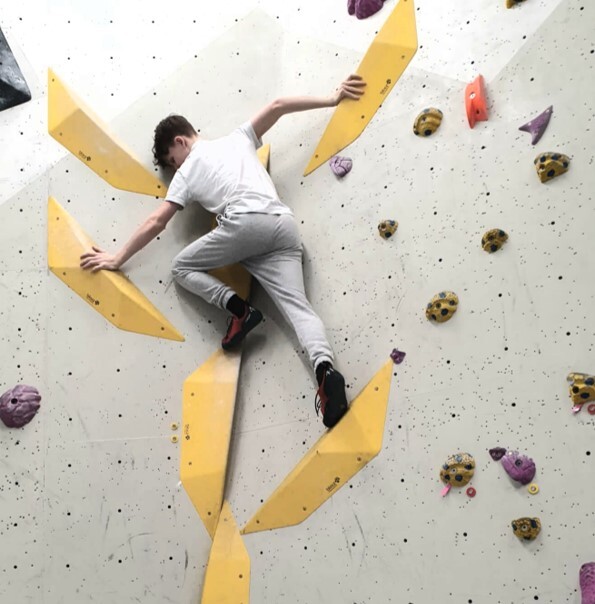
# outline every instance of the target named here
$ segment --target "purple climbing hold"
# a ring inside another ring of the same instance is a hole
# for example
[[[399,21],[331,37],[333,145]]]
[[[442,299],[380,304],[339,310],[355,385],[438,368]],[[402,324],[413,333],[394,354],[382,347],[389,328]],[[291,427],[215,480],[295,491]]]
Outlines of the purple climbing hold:
[[[507,449],[499,447],[489,449],[489,453],[493,460],[496,461],[500,460],[505,454]]]
[[[348,0],[348,11],[349,15],[354,15],[355,13],[356,0]]]
[[[541,138],[547,127],[553,112],[553,106],[550,106],[539,115],[519,128],[519,130],[527,132],[532,135],[532,144],[535,145]]]
[[[395,364],[401,364],[403,361],[406,355],[406,353],[395,348],[391,353],[390,356],[392,360],[393,360]]]
[[[534,478],[536,471],[535,463],[532,459],[515,451],[508,451],[501,460],[505,470],[513,480],[517,481],[524,485],[530,483]]]
[[[581,604],[595,604],[595,562],[590,562],[582,565],[579,574],[579,581],[582,597]]]
[[[333,173],[339,177],[343,177],[351,171],[353,162],[350,158],[338,156],[334,156],[329,160],[329,164]]]
[[[30,422],[37,412],[40,406],[41,397],[35,387],[19,384],[13,388],[4,393],[0,398],[0,418],[7,427],[21,427]]]
[[[369,17],[379,11],[383,6],[383,0],[356,0],[355,5],[355,14],[358,19],[363,19]]]

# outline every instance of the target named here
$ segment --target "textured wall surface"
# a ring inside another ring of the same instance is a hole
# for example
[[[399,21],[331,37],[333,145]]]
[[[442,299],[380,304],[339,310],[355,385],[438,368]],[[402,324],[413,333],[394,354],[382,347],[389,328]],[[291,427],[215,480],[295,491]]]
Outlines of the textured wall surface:
[[[530,0],[508,11],[503,0],[481,0],[465,5],[433,0],[417,0],[419,53],[363,135],[344,153],[354,159],[353,172],[339,182],[325,165],[305,179],[300,175],[331,113],[326,110],[286,117],[265,137],[272,147],[271,172],[282,199],[295,211],[306,250],[305,273],[308,292],[324,323],[354,397],[397,346],[408,353],[404,364],[395,368],[383,452],[303,525],[244,537],[252,562],[252,603],[265,604],[416,604],[579,603],[578,568],[595,557],[595,418],[585,411],[573,416],[565,376],[570,370],[595,373],[593,247],[595,173],[593,169],[593,7],[584,0]],[[208,229],[209,216],[192,208],[177,216],[167,231],[122,269],[187,338],[182,344],[116,330],[46,270],[46,203],[51,193],[98,243],[114,251],[155,206],[155,199],[113,189],[46,135],[45,69],[50,65],[149,165],[152,131],[158,119],[173,111],[186,114],[207,138],[223,135],[273,97],[285,94],[326,94],[352,70],[393,5],[364,22],[348,16],[343,2],[232,1],[165,12],[163,3],[54,0],[3,7],[0,24],[31,87],[33,101],[0,114],[0,248],[2,391],[21,381],[38,386],[43,396],[40,414],[22,430],[0,427],[4,455],[0,463],[0,603],[189,603],[198,601],[211,541],[178,480],[179,446],[170,442],[170,423],[180,421],[182,381],[218,347],[227,317],[173,285],[169,270],[176,251]],[[238,523],[242,526],[324,430],[314,413],[314,382],[296,340],[262,291],[255,287],[254,299],[268,320],[246,343],[232,442],[228,495]],[[522,450],[536,459],[540,493],[534,497],[511,481],[486,451],[496,445]],[[458,449],[476,455],[475,499],[457,491],[440,498],[439,466]],[[463,104],[464,86],[480,72],[486,79],[491,119],[469,130]],[[458,292],[461,307],[451,322],[436,326],[425,321],[424,304],[443,288]],[[560,151],[572,157],[570,172],[545,185],[539,182],[532,161],[540,151]],[[438,106],[445,115],[440,131],[427,140],[412,134],[414,116],[425,106]],[[524,545],[513,536],[509,521],[522,516],[540,516],[544,528],[537,541]],[[534,148],[519,127],[552,104],[555,112],[543,138]],[[497,226],[511,235],[503,250],[491,256],[481,250],[481,234]],[[386,217],[400,221],[397,236],[386,243],[377,236],[376,224]]]

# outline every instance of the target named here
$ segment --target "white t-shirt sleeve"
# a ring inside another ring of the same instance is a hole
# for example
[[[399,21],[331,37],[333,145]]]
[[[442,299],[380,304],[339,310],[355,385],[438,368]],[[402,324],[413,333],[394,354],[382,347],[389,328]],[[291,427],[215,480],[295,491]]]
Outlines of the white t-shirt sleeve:
[[[178,169],[175,174],[171,182],[166,195],[165,200],[170,201],[184,208],[190,200],[188,196],[188,187],[185,178]]]
[[[262,139],[258,138],[250,121],[247,121],[237,128],[237,130],[235,131],[248,138],[249,141],[253,144],[255,149],[261,148],[262,144]]]

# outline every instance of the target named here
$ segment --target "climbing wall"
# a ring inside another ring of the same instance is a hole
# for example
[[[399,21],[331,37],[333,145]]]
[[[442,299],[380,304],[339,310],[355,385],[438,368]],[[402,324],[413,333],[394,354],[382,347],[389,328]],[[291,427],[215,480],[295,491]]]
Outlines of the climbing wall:
[[[0,112],[0,213],[2,392],[20,382],[38,387],[42,406],[30,424],[20,429],[0,427],[2,445],[0,603],[199,603],[206,576],[215,577],[206,595],[226,576],[225,552],[249,582],[253,604],[355,603],[360,604],[477,604],[580,603],[579,567],[595,558],[595,417],[585,409],[573,415],[566,377],[569,372],[595,373],[591,223],[595,222],[591,97],[593,93],[593,7],[583,0],[528,0],[508,10],[504,0],[478,0],[472,5],[416,0],[418,52],[361,137],[341,153],[353,159],[353,170],[341,181],[324,165],[306,177],[302,175],[333,110],[287,116],[264,138],[271,146],[270,172],[282,199],[293,209],[305,244],[305,278],[310,299],[324,321],[352,399],[365,389],[396,347],[407,352],[404,362],[391,368],[392,380],[381,452],[303,522],[287,528],[238,535],[325,431],[314,413],[314,384],[303,350],[258,286],[252,297],[267,319],[243,349],[222,516],[215,547],[180,479],[183,383],[217,351],[227,317],[172,284],[170,261],[183,246],[210,229],[211,217],[196,207],[179,214],[162,235],[123,267],[124,274],[186,341],[122,330],[48,269],[48,200],[50,195],[92,241],[114,252],[159,202],[155,197],[114,188],[47,134],[47,67],[51,67],[151,172],[152,128],[168,112],[184,113],[208,139],[226,133],[277,95],[327,94],[356,66],[397,1],[387,0],[379,13],[363,21],[349,15],[343,2],[232,0],[214,7],[165,12],[157,2],[88,3],[56,0],[3,7],[0,26],[30,88],[32,100]],[[496,445],[528,454],[537,462],[537,495],[511,480],[487,452]],[[441,498],[440,467],[458,450],[475,456],[474,498],[458,488]],[[465,112],[464,89],[479,73],[485,77],[489,119],[470,130]],[[457,292],[460,308],[449,322],[439,325],[426,321],[425,304],[443,289]],[[543,185],[532,160],[546,150],[570,156],[569,172]],[[412,134],[415,115],[431,105],[444,113],[439,131],[425,139]],[[535,541],[524,544],[514,536],[510,523],[520,517],[539,517],[543,529]],[[539,144],[518,128],[552,105],[554,114]],[[489,255],[480,248],[484,231],[501,228],[510,236],[502,250]],[[397,233],[386,242],[378,236],[377,223],[385,218],[399,221]]]

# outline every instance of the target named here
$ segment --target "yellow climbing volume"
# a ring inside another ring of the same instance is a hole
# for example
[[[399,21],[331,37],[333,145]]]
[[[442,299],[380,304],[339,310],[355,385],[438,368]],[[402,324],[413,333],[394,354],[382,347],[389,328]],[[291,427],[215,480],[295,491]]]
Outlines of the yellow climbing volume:
[[[249,604],[250,580],[250,559],[234,519],[229,505],[226,500],[223,505],[213,541],[206,571],[202,595],[201,604]]]
[[[68,88],[50,68],[48,74],[48,133],[98,175],[114,187],[125,190],[164,198],[167,188],[156,175],[148,169],[120,142],[109,131],[109,127]]]
[[[183,337],[151,303],[137,287],[120,272],[103,270],[95,273],[80,268],[80,256],[91,249],[94,243],[67,212],[54,198],[50,197],[48,203],[48,265],[51,271],[95,310],[120,329],[172,340],[184,341]]]
[[[335,427],[323,435],[260,508],[241,532],[248,533],[295,525],[307,518],[381,451],[388,400],[390,391],[393,362],[391,359],[378,371],[352,404],[348,412]]]
[[[358,100],[344,99],[338,105],[318,145],[305,170],[304,175],[309,174],[356,139],[363,131],[405,70],[415,54],[418,47],[414,4],[414,0],[400,0],[373,41],[356,71],[366,82],[365,94]]]
[[[186,379],[183,386],[182,430],[180,473],[182,483],[211,537],[215,534],[223,500],[229,447],[235,404],[241,358],[241,352],[226,353],[222,350],[218,350]]]

